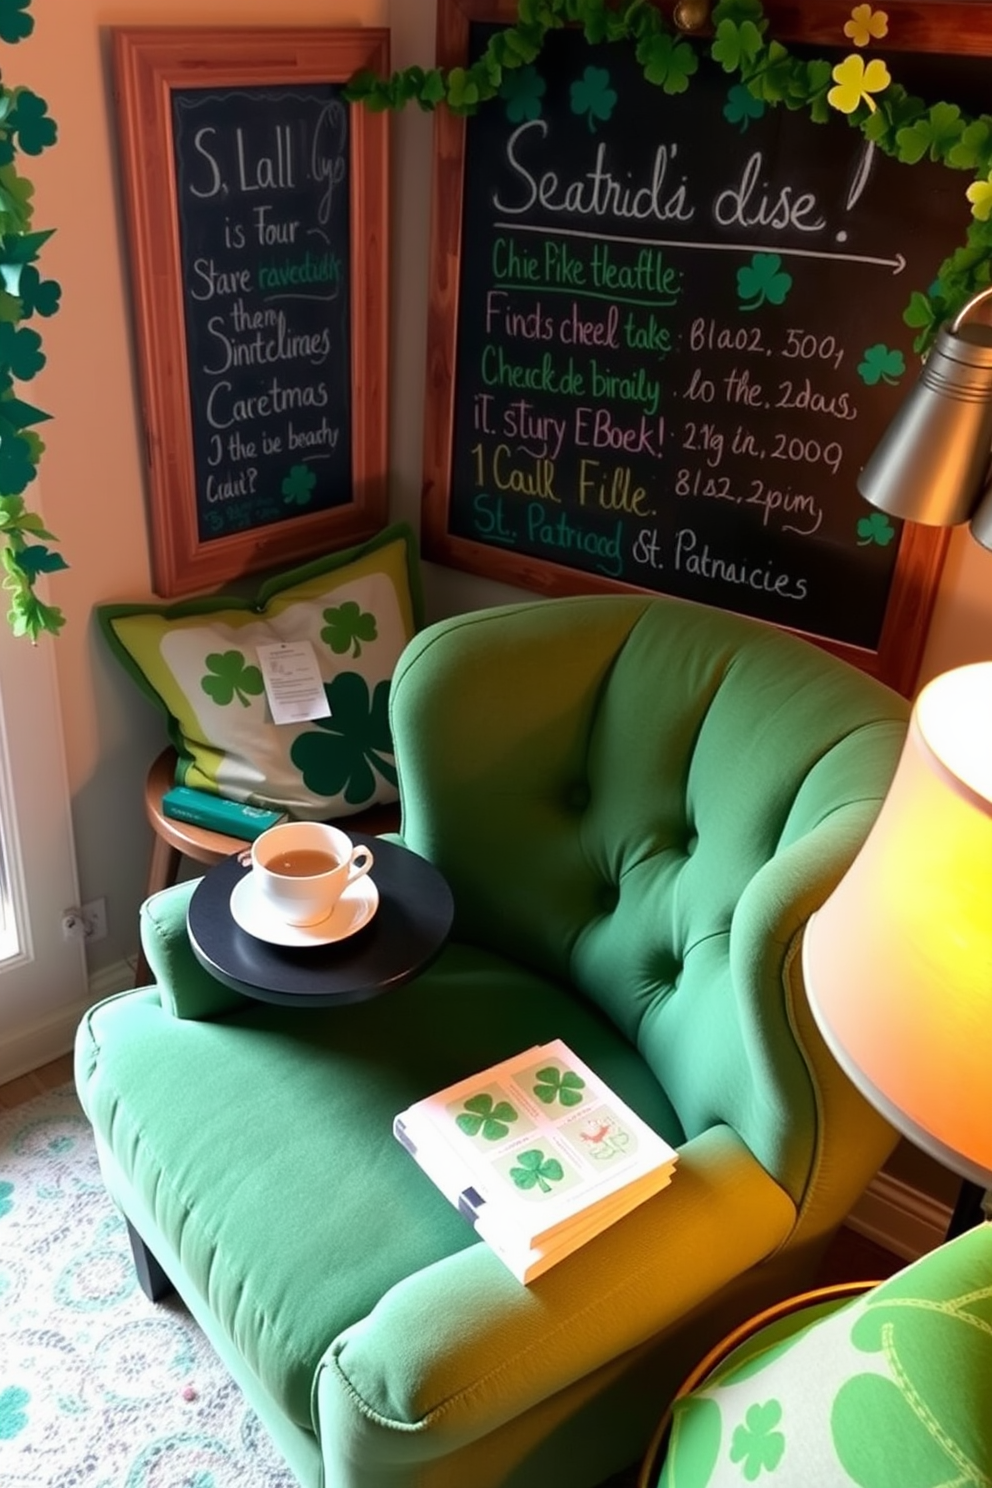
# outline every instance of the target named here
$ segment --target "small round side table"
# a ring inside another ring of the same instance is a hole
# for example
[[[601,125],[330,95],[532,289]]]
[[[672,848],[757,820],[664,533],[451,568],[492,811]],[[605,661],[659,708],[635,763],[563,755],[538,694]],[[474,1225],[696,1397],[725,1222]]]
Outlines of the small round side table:
[[[149,769],[145,787],[145,812],[154,834],[145,893],[147,897],[177,882],[183,856],[211,868],[247,846],[243,839],[166,817],[162,809],[162,797],[175,783],[176,752],[171,746],[161,752]],[[372,835],[398,830],[400,817],[398,804],[373,806],[362,813],[338,820],[348,832],[357,831]],[[140,949],[135,978],[135,986],[146,985],[151,974]]]

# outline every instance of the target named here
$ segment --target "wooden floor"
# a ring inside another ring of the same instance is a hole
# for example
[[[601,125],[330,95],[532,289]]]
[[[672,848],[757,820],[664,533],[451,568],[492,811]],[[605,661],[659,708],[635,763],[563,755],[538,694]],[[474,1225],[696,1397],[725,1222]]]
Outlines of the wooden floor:
[[[73,1055],[67,1054],[53,1062],[0,1086],[0,1110],[12,1109],[73,1079]]]

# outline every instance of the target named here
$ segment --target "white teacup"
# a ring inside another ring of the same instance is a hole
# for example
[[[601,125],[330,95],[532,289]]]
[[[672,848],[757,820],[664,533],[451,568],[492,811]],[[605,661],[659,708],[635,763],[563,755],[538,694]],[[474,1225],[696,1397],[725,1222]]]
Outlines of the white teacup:
[[[313,926],[329,916],[347,887],[369,871],[373,862],[373,852],[368,846],[356,845],[345,832],[329,824],[314,822],[287,822],[275,826],[260,834],[251,845],[251,863],[258,891],[274,912],[288,925]]]

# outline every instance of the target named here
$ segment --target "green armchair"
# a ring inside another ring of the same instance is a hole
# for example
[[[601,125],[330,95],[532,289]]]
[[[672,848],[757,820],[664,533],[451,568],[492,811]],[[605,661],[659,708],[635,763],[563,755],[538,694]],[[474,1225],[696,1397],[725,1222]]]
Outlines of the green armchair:
[[[896,1140],[835,1066],[812,1022],[803,994],[799,949],[805,923],[853,858],[879,807],[900,751],[909,707],[900,697],[815,647],[750,620],[663,597],[606,596],[533,602],[463,615],[427,628],[405,650],[392,683],[391,718],[400,779],[403,840],[447,875],[457,907],[453,937],[428,971],[382,998],[338,1008],[303,1010],[250,1002],[211,979],[194,960],[184,928],[190,883],[162,891],[142,907],[142,943],[157,984],[104,1001],[86,1016],[77,1036],[77,1086],[96,1134],[106,1185],[130,1222],[148,1291],[173,1283],[307,1488],[589,1488],[642,1455],[656,1421],[692,1362],[739,1320],[810,1283],[825,1244]],[[458,1216],[392,1135],[392,1115],[420,1097],[535,1043],[561,1037],[681,1152],[671,1187],[524,1288]]]

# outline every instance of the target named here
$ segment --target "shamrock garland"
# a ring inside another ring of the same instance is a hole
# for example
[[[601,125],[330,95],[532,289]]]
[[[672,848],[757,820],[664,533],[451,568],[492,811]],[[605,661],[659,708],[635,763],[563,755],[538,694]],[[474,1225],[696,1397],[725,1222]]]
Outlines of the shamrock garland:
[[[56,124],[48,115],[46,102],[25,87],[8,87],[0,81],[0,544],[0,559],[4,572],[3,587],[11,593],[8,621],[16,636],[28,635],[34,643],[42,630],[57,634],[65,622],[61,610],[43,603],[34,591],[38,576],[68,567],[63,558],[45,545],[55,540],[37,514],[27,509],[23,494],[34,477],[44,445],[34,428],[50,416],[17,396],[13,383],[30,381],[45,364],[39,333],[21,324],[37,315],[45,318],[58,311],[61,288],[55,280],[43,280],[35,266],[40,248],[52,231],[31,232],[33,186],[17,172],[17,152],[36,157],[57,140]],[[0,40],[13,45],[31,35],[35,22],[26,12],[31,0],[0,0]]]
[[[730,89],[730,118],[745,125],[769,103],[805,111],[819,124],[839,112],[882,152],[910,165],[928,159],[976,175],[967,192],[973,215],[965,242],[942,263],[928,291],[913,291],[903,320],[917,332],[913,349],[925,354],[940,326],[992,280],[992,114],[971,117],[953,103],[928,104],[892,80],[884,60],[852,54],[836,65],[825,59],[799,59],[767,34],[769,25],[760,0],[719,0],[713,10],[709,56],[728,74],[740,80]],[[410,101],[429,111],[444,103],[455,114],[473,114],[481,103],[507,92],[511,73],[537,59],[548,32],[571,22],[581,26],[589,44],[622,40],[632,42],[646,78],[671,96],[685,92],[699,66],[695,42],[671,30],[660,11],[645,0],[520,0],[517,23],[493,34],[483,54],[471,65],[449,69],[413,67],[384,79],[366,71],[355,75],[345,90],[346,97],[376,110],[402,108]],[[872,45],[888,33],[888,15],[859,3],[842,31],[857,48]]]

